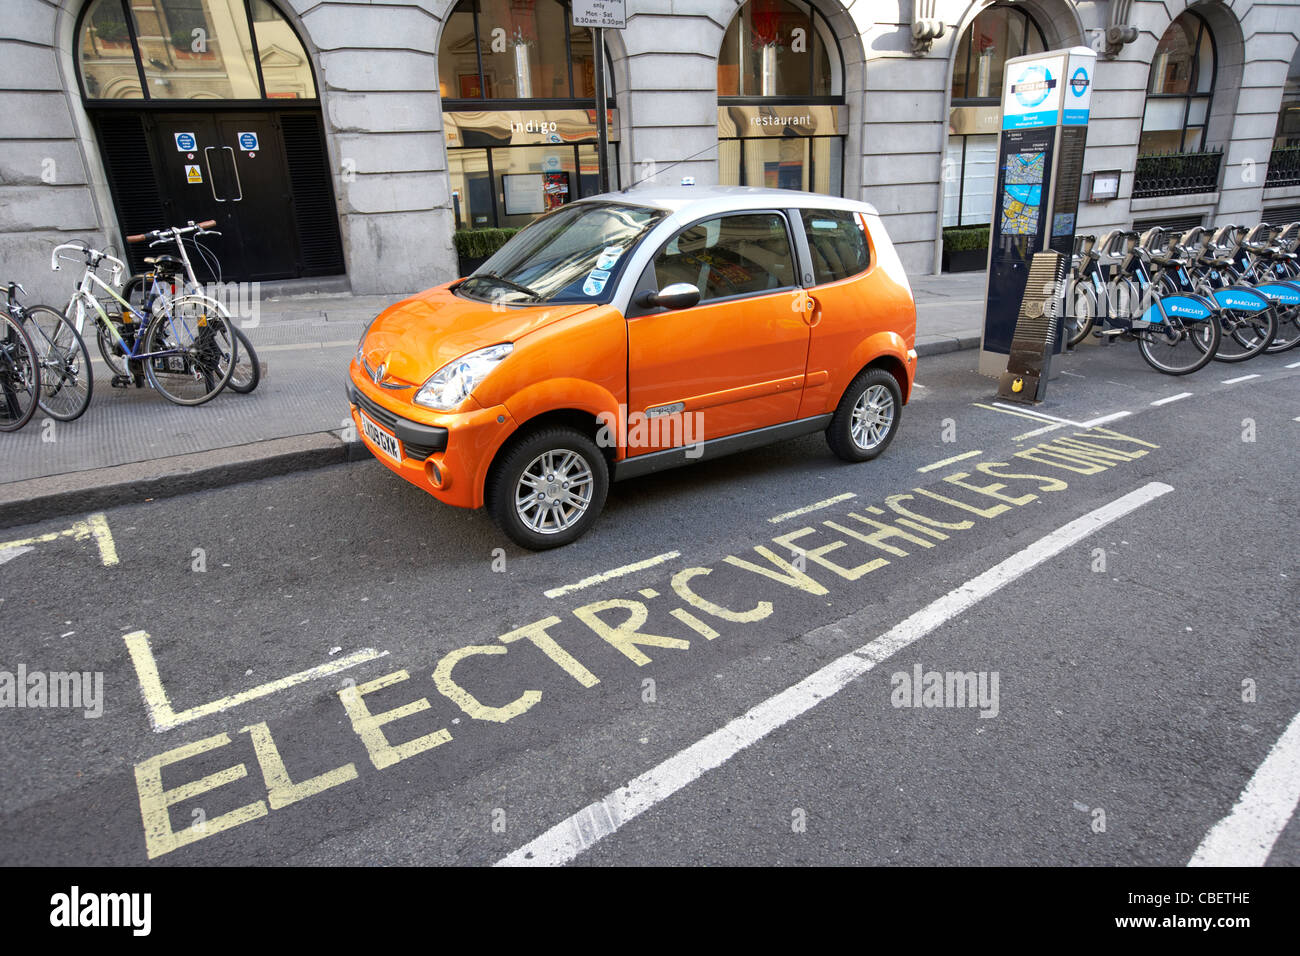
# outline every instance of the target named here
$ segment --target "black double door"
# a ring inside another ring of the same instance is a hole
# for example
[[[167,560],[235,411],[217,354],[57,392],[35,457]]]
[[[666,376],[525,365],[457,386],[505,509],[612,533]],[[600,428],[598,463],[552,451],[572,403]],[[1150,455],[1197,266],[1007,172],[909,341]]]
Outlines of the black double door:
[[[265,113],[207,115],[197,114],[158,114],[151,116],[152,136],[169,224],[215,219],[222,236],[209,243],[220,258],[223,274],[247,281],[281,278],[295,273],[298,241],[292,211],[292,191],[277,122]]]
[[[227,281],[256,281],[342,273],[343,261],[319,114],[274,111],[148,112],[129,114],[117,113],[98,118],[101,143],[123,233],[130,233],[213,219],[222,235],[201,240],[219,257],[222,278]],[[133,267],[144,256],[165,251],[130,248]],[[203,280],[215,278],[197,258],[195,264]],[[146,153],[151,175],[140,168]]]

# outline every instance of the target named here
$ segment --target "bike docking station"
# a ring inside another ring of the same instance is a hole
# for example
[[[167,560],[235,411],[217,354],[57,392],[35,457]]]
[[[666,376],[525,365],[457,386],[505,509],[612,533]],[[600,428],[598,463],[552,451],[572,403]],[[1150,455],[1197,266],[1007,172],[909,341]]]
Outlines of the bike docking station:
[[[1073,251],[1096,55],[1089,47],[1076,47],[1009,59],[1005,65],[997,181],[990,235],[984,322],[979,357],[979,373],[1003,379],[998,394],[1011,400],[1036,403],[1043,400],[1046,382],[1052,374],[1052,358],[1065,350],[1064,275]]]
[[[1064,280],[1066,269],[1066,258],[1056,251],[1036,252],[1032,258],[1006,365],[999,382],[998,397],[1012,401],[1036,404],[1043,402],[1047,382],[1051,375],[1053,353],[1057,352],[1063,334],[1062,299],[1056,292]]]

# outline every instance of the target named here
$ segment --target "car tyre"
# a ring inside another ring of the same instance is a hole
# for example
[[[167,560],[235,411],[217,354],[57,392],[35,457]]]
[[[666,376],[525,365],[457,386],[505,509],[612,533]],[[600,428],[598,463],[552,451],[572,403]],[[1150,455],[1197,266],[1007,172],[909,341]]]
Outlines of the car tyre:
[[[860,462],[873,459],[882,454],[892,441],[901,421],[902,395],[898,382],[891,373],[879,368],[869,368],[860,373],[845,392],[826,432],[828,444],[837,457],[850,462]]]
[[[509,446],[491,472],[485,494],[488,509],[505,534],[524,548],[539,551],[566,545],[581,536],[594,524],[606,500],[610,472],[604,455],[591,438],[570,427],[548,427],[526,434]]]

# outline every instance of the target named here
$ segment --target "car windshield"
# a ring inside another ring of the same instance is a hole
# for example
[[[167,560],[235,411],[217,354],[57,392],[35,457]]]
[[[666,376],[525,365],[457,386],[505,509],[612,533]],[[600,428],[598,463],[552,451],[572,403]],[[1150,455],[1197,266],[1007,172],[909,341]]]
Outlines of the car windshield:
[[[616,203],[581,203],[563,208],[528,225],[456,288],[457,293],[480,299],[516,304],[543,303],[596,303],[609,301],[629,251],[649,229],[667,215],[663,210]]]

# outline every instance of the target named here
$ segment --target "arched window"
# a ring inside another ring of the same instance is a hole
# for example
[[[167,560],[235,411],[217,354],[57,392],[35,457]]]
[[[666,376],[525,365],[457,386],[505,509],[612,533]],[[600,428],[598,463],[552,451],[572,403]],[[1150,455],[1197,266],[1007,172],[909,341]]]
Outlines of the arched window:
[[[845,118],[842,59],[834,33],[824,15],[804,0],[748,0],[735,14],[722,40],[717,69],[719,115],[719,181],[723,184],[788,188],[838,195],[842,193]]]
[[[1300,184],[1300,48],[1297,48],[1290,65],[1286,79],[1266,176],[1266,186],[1288,186]]]
[[[1284,88],[1275,136],[1274,148],[1283,148],[1300,147],[1300,47],[1298,47],[1290,65]]]
[[[595,64],[592,31],[571,26],[570,6],[557,0],[460,0],[449,15],[439,44],[438,79],[443,112],[456,229],[525,225],[538,215],[585,195],[599,193],[599,167],[596,142]],[[608,56],[605,71],[607,105],[615,95]],[[608,168],[616,174],[616,147],[611,143]],[[611,139],[616,138],[616,124],[611,124]]]
[[[592,99],[595,95],[592,31],[572,26],[569,7],[554,0],[460,0],[448,20],[439,47],[439,91],[444,100]],[[611,70],[606,70],[607,93],[612,97]]]
[[[996,182],[1001,95],[1005,62],[1011,58],[1045,51],[1047,47],[1042,30],[1030,14],[1016,5],[994,4],[978,14],[956,46],[951,94],[952,98],[948,142],[943,169],[944,189],[943,226],[948,227],[991,224]]]
[[[93,0],[84,12],[78,33],[77,56],[82,93],[86,100],[247,100],[280,99],[314,100],[317,96],[310,61],[293,28],[268,0]]]
[[[953,103],[977,103],[1000,104],[1005,62],[1011,58],[1047,50],[1042,30],[1026,11],[1012,5],[996,4],[981,11],[957,47],[952,89]]]
[[[718,94],[720,98],[733,97],[832,97],[842,94],[842,72],[839,67],[839,54],[826,18],[814,7],[799,0],[750,0],[734,16],[724,37],[718,60]]]
[[[1212,34],[1204,20],[1196,13],[1188,11],[1176,18],[1159,41],[1151,65],[1138,155],[1199,152],[1205,148],[1205,129],[1211,106],[1216,68],[1216,58]]]

